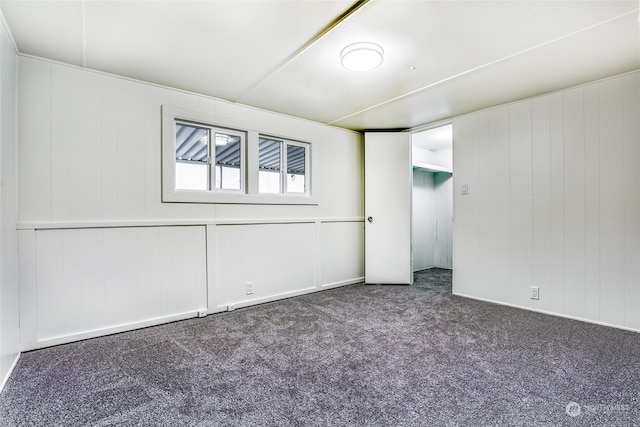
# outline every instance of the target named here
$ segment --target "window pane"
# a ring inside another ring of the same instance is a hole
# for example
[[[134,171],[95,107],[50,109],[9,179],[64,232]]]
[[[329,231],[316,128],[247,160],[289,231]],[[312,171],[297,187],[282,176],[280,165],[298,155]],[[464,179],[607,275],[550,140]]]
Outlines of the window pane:
[[[209,167],[208,163],[209,155],[209,140],[210,132],[208,128],[180,123],[176,123],[175,132],[176,179],[175,186],[176,190],[209,190]]]
[[[305,172],[306,160],[306,147],[295,145],[287,145],[287,192],[292,193],[305,193],[306,185],[306,176]]]
[[[259,192],[264,193],[281,193],[281,188],[280,172],[281,170],[281,141],[260,137],[259,150]]]
[[[214,139],[215,147],[215,157],[216,171],[215,188],[222,189],[230,189],[237,190],[241,189],[241,140],[240,136],[216,130]]]

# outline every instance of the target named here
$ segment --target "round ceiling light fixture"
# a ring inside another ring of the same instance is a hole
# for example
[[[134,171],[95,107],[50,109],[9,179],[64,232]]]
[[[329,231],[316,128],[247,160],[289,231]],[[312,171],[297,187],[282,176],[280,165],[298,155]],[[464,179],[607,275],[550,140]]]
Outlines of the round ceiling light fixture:
[[[342,50],[340,54],[342,66],[347,69],[353,71],[370,71],[382,65],[384,52],[382,47],[377,44],[369,42],[357,42],[347,46]]]

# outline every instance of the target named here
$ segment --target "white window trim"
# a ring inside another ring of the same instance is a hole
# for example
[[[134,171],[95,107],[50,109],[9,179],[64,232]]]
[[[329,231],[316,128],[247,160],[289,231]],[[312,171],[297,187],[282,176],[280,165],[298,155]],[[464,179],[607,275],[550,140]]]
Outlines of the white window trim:
[[[310,193],[310,159],[311,144],[309,143],[297,141],[277,136],[264,134],[260,134],[260,138],[266,138],[277,141],[281,144],[280,151],[280,170],[279,174],[280,188],[280,193],[260,193],[267,195],[289,195],[308,196]],[[290,192],[287,184],[288,170],[288,163],[287,146],[294,146],[303,148],[305,151],[305,192]]]
[[[192,190],[199,193],[209,192],[232,193],[245,194],[246,168],[246,132],[225,128],[220,126],[216,126],[206,123],[188,121],[176,118],[173,124],[177,123],[202,127],[208,129],[211,136],[215,135],[219,131],[223,131],[228,134],[240,137],[240,157],[241,161],[240,168],[240,189],[217,188],[216,164],[217,158],[215,151],[215,145],[209,147],[209,174],[208,172],[209,183],[213,187],[208,190]],[[184,189],[176,190],[177,191],[190,191]],[[213,147],[213,155],[211,152]],[[175,174],[175,166],[174,171]]]
[[[259,186],[258,175],[259,171],[258,162],[259,135],[264,134],[285,140],[289,143],[294,143],[301,139],[285,135],[285,133],[262,132],[252,129],[240,121],[207,113],[199,112],[166,105],[162,105],[162,202],[169,203],[205,203],[238,204],[318,205],[317,196],[314,191],[314,185],[317,168],[313,142],[304,142],[307,146],[307,186],[306,193],[263,194],[258,191]],[[244,169],[243,173],[244,191],[230,190],[200,191],[175,190],[175,120],[197,123],[239,131],[246,132],[244,151]]]

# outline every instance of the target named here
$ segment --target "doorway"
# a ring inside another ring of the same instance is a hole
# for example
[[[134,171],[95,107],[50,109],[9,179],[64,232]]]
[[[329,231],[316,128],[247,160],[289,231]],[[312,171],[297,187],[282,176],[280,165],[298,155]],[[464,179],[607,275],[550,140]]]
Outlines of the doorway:
[[[413,174],[412,197],[412,263],[414,272],[435,267],[453,269],[453,188],[452,147],[453,141],[452,124],[448,124],[413,133],[411,137]]]

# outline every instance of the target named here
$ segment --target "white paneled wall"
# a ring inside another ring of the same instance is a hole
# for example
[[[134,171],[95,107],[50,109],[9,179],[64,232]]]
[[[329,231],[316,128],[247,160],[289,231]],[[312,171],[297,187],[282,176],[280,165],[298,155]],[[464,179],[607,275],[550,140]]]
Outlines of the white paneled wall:
[[[435,207],[437,202],[435,188],[434,173],[414,168],[413,173],[412,200],[412,263],[414,271],[419,271],[425,269],[435,267],[436,235],[436,212]]]
[[[452,186],[453,180],[450,173],[436,173],[418,169],[414,169],[413,173],[412,212],[412,254],[414,271],[435,267],[452,269],[453,255],[453,190]]]
[[[451,174],[447,173],[435,173],[433,178],[434,182],[436,197],[435,205],[436,217],[436,246],[434,256],[434,265],[437,267],[451,269],[453,268],[453,178]]]
[[[325,221],[317,225],[316,232],[318,236],[318,251],[320,255],[319,266],[319,282],[321,286],[326,288],[351,283],[354,277],[364,277],[364,264],[353,261],[364,259],[364,248],[362,244],[364,240],[364,223],[357,221],[346,222],[338,221]]]
[[[587,85],[463,116],[454,120],[455,214],[455,252],[454,293],[640,331],[640,161],[640,71]],[[540,287],[540,300],[529,299],[531,285]],[[469,185],[469,195],[462,195],[459,188],[464,184]]]
[[[18,95],[20,143],[18,153],[19,192],[19,246],[22,336],[22,347],[32,348],[233,308],[363,280],[362,136],[353,132],[189,93],[29,57],[20,57]],[[161,105],[171,105],[230,119],[237,126],[312,143],[315,170],[313,190],[319,205],[226,205],[161,202]],[[254,282],[254,293],[247,296],[246,281]]]
[[[22,345],[24,350],[97,335],[145,326],[157,319],[175,319],[195,316],[200,310],[206,310],[206,289],[205,228],[201,226],[63,229],[20,232],[19,240],[23,271],[36,272],[22,278],[21,312],[22,326]]]
[[[4,26],[4,20],[0,18],[0,183],[0,341],[0,392],[17,360],[19,353],[19,337],[18,264],[16,251],[17,241],[16,229],[17,197],[17,181],[16,158],[17,144],[16,121],[16,87],[17,55],[9,34]]]
[[[216,227],[216,283],[224,284],[218,294],[218,307],[236,306],[247,301],[261,301],[276,297],[284,297],[315,288],[315,223],[275,224],[223,225]],[[253,293],[247,295],[246,282],[253,282]]]

